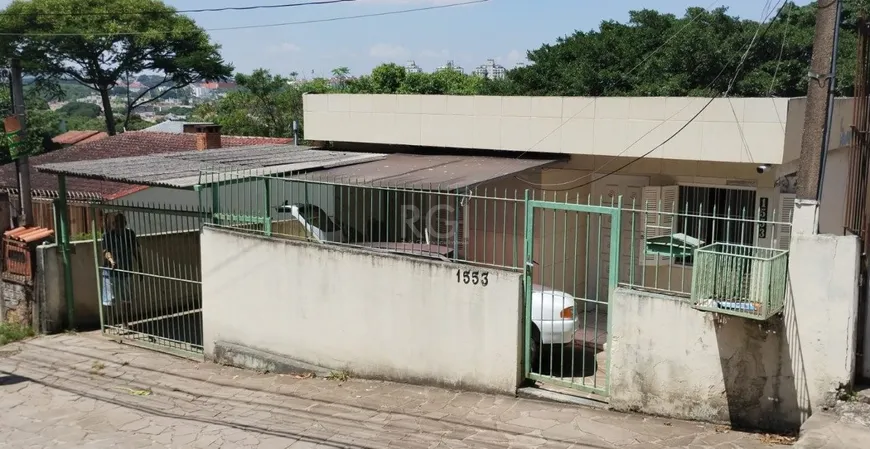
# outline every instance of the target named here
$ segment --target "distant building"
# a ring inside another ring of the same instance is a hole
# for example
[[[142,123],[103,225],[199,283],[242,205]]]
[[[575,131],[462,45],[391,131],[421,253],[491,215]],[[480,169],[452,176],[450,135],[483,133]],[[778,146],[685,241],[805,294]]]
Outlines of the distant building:
[[[500,65],[495,63],[494,59],[488,59],[486,63],[482,65],[477,67],[473,72],[474,75],[484,77],[490,79],[499,79],[504,78],[506,72],[506,68]]]
[[[450,60],[445,65],[438,67],[437,71],[438,70],[449,70],[456,71],[460,73],[464,73],[464,69],[462,67],[455,65],[454,61]]]
[[[405,69],[407,73],[421,73],[424,71],[412,60],[408,60],[405,66]]]

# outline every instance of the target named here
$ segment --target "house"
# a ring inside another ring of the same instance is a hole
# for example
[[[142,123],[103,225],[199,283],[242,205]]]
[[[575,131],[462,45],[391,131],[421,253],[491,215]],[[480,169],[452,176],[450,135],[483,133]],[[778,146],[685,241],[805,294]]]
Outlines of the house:
[[[78,131],[68,131],[52,138],[52,142],[57,148],[61,148],[77,144],[99,140],[108,137],[107,133],[102,131],[88,130],[82,130]]]
[[[34,170],[40,165],[48,163],[71,162],[178,152],[213,148],[292,143],[292,139],[237,136],[221,136],[219,126],[188,126],[184,132],[172,133],[139,131],[124,133],[95,140],[93,136],[79,143],[30,158],[32,193],[35,225],[54,229],[52,202],[57,196],[57,178]],[[171,197],[163,197],[157,192],[145,192],[149,187],[125,183],[71,178],[67,182],[71,232],[72,236],[90,231],[90,220],[87,203],[118,200],[124,198],[133,202],[147,198],[151,201],[173,202]],[[0,168],[0,188],[17,200],[17,177],[14,164],[6,164]]]
[[[644,241],[650,237],[685,235],[701,242],[787,249],[790,241],[790,224],[794,201],[794,173],[799,152],[805,104],[804,98],[716,98],[650,97],[622,98],[311,94],[304,96],[305,137],[311,141],[328,142],[336,149],[388,152],[392,147],[455,154],[500,154],[523,158],[532,155],[559,157],[563,160],[525,175],[504,179],[490,187],[547,192],[598,204],[613,204],[620,195],[624,211],[620,248],[626,255],[620,276],[641,272],[646,284],[687,293],[691,283],[691,263],[677,265],[670,257],[651,256],[629,257],[629,253],[645,254]],[[843,234],[843,199],[846,175],[844,165],[852,112],[850,99],[837,99],[828,172],[841,172],[824,178],[821,232]],[[592,242],[586,249],[591,253],[609,253],[609,244]]]

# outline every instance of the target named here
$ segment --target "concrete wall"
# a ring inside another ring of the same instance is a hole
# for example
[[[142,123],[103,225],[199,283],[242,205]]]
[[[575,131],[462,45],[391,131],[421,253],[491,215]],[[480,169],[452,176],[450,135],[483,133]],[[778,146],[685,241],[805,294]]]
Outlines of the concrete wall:
[[[826,235],[797,234],[792,237],[789,267],[789,293],[783,313],[763,322],[694,310],[690,302],[673,297],[619,288],[612,299],[612,338],[611,405],[618,410],[635,411],[677,418],[737,424],[772,430],[794,430],[812,413],[831,403],[837,389],[852,382],[855,359],[858,260],[859,248],[857,238]]]
[[[670,97],[625,97],[621,98],[407,95],[326,94],[304,96],[305,134],[309,140],[462,148],[636,157],[657,146],[703,108],[707,100],[702,98]],[[744,99],[717,99],[677,137],[652,153],[650,158],[733,162],[782,163],[788,99],[748,98]]]
[[[795,386],[790,350],[782,317],[776,317],[768,322],[759,322],[740,318],[719,316],[694,309],[689,302],[673,297],[618,288],[613,297],[611,383],[611,406],[618,410],[639,412],[676,418],[722,423],[730,423],[762,429],[789,430],[799,428],[802,411]]]
[[[796,338],[794,344],[800,347],[810,402],[814,409],[827,403],[839,386],[852,384],[855,368],[857,325],[859,260],[861,254],[859,239],[855,236],[816,235],[799,233],[792,237],[789,263],[790,281]],[[800,220],[797,210],[795,220]]]
[[[240,346],[335,370],[348,370],[359,376],[436,384],[513,394],[520,381],[521,303],[521,274],[488,269],[488,286],[457,283],[456,270],[467,270],[468,266],[257,236],[206,227],[202,235],[204,344],[207,357],[214,357],[224,344]]]

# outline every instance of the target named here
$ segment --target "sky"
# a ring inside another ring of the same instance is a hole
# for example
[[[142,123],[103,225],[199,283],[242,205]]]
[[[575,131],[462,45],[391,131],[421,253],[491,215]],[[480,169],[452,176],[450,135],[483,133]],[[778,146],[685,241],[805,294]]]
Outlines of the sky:
[[[213,39],[222,45],[222,55],[242,73],[262,67],[284,75],[294,72],[306,77],[328,76],[335,67],[348,67],[353,75],[364,74],[385,61],[405,64],[410,59],[429,72],[451,60],[468,71],[490,59],[510,68],[526,60],[526,52],[578,30],[586,31],[597,28],[602,20],[627,21],[629,11],[646,8],[682,15],[689,6],[713,7],[727,6],[732,15],[759,20],[766,2],[759,0],[490,0],[483,3],[403,14],[320,23],[209,32]],[[280,9],[189,14],[204,29],[304,21],[378,13],[462,2],[467,0],[358,0],[354,2]],[[186,9],[303,2],[307,0],[165,0],[179,10]],[[797,4],[807,4],[811,0],[797,0]],[[4,8],[11,0],[0,0]]]

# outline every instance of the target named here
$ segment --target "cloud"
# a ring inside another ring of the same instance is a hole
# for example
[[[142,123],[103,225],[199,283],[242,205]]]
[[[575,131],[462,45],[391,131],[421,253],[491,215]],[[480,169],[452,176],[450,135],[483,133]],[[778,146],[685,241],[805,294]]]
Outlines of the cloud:
[[[409,52],[406,48],[400,45],[380,43],[373,46],[369,49],[369,55],[376,58],[392,60],[408,57]]]
[[[527,62],[526,54],[517,50],[511,50],[506,56],[502,56],[495,58],[496,62],[508,68],[512,68],[518,63],[523,62],[523,63]]]
[[[269,51],[275,53],[289,53],[298,52],[302,50],[298,45],[288,42],[279,44],[273,45],[269,47]]]
[[[420,54],[420,58],[429,58],[436,59],[434,58],[442,59],[446,59],[450,57],[450,52],[446,48],[441,50],[423,50]]]

